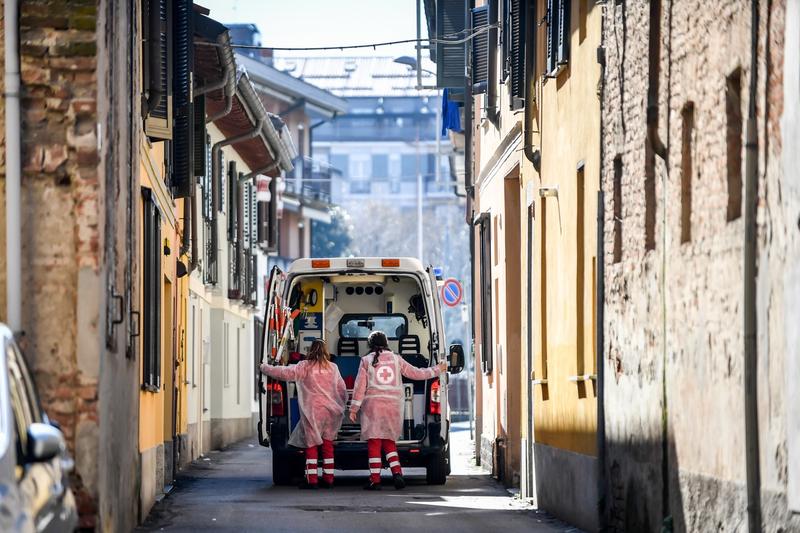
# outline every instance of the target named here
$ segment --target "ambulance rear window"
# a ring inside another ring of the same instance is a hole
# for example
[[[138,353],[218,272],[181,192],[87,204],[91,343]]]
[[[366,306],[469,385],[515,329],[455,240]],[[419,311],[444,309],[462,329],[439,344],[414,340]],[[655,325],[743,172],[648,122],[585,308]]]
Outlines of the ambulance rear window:
[[[405,315],[399,314],[345,314],[341,319],[339,327],[341,337],[351,339],[367,339],[370,333],[374,331],[383,331],[389,340],[396,340],[407,334],[408,328],[407,319]]]

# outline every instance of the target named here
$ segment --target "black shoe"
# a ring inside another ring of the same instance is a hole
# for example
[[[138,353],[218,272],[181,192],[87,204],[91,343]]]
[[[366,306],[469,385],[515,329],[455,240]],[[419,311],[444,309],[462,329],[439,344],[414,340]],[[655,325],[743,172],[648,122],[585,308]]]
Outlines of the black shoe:
[[[315,483],[313,484],[307,482],[309,481],[303,480],[300,484],[298,488],[301,490],[317,490],[319,485]]]
[[[405,488],[406,484],[402,475],[403,474],[393,474],[394,486],[396,490],[400,490]]]
[[[320,489],[332,489],[334,485],[334,481],[328,482],[324,480],[320,480],[318,484]]]
[[[381,487],[380,483],[374,483],[370,480],[364,487],[364,490],[373,491],[380,491]]]

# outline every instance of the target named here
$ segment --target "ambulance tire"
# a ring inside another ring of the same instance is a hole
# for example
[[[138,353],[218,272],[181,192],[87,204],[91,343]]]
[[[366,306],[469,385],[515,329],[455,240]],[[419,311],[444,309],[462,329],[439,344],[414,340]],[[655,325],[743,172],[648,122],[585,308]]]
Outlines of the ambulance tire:
[[[443,485],[446,483],[448,470],[448,462],[445,457],[445,453],[442,453],[431,456],[428,464],[426,468],[426,481],[428,485]]]
[[[272,466],[272,474],[273,484],[277,486],[285,486],[291,484],[293,475],[292,466],[292,461],[286,460],[286,458],[281,457],[279,458],[273,457]]]

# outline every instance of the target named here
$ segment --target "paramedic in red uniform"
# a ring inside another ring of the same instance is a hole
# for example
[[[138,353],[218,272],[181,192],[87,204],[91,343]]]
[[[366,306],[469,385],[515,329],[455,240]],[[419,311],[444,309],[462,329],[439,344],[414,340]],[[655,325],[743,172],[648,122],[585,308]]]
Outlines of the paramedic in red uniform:
[[[367,441],[370,475],[370,479],[364,490],[380,490],[381,449],[384,453],[393,475],[395,488],[400,489],[405,487],[395,441],[401,436],[403,423],[404,390],[402,383],[402,376],[415,380],[425,380],[433,378],[448,368],[445,361],[434,367],[424,368],[416,368],[389,350],[387,338],[383,332],[375,331],[368,337],[368,346],[373,351],[362,358],[356,380],[349,416],[354,423],[360,410],[361,438]]]
[[[334,478],[334,452],[333,443],[341,426],[346,404],[346,388],[337,366],[330,362],[330,356],[324,341],[318,339],[313,341],[306,358],[294,365],[286,366],[261,365],[261,372],[275,379],[297,382],[300,420],[290,437],[289,444],[296,447],[305,449],[305,471],[306,477],[300,489],[332,488]],[[321,482],[318,478],[318,446],[321,447],[323,465]]]

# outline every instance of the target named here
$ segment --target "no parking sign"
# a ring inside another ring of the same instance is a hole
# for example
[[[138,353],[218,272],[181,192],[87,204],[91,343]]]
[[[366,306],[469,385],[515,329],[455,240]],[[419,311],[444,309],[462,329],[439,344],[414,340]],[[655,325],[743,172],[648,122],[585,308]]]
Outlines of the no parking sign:
[[[455,307],[461,302],[463,295],[463,288],[459,281],[453,278],[448,278],[441,287],[441,298],[443,302],[446,305],[450,307]]]

